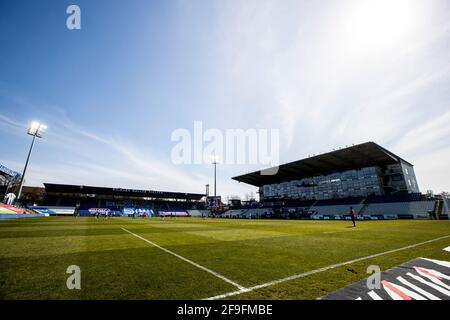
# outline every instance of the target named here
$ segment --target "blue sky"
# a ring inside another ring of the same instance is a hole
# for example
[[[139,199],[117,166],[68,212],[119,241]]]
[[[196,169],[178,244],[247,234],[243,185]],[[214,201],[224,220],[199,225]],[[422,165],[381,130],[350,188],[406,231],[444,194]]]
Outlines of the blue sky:
[[[285,162],[360,142],[375,141],[415,164],[419,187],[439,192],[450,189],[450,35],[450,2],[443,0],[398,0],[394,1],[336,0],[310,1],[291,0],[151,1],[23,1],[1,0],[0,8],[0,163],[18,171],[22,170],[30,139],[25,133],[27,125],[33,120],[43,121],[50,127],[45,137],[36,146],[26,180],[26,185],[40,185],[44,182],[51,182],[197,192],[202,192],[206,183],[213,184],[212,165],[174,165],[171,161],[171,133],[178,128],[192,129],[195,120],[202,120],[205,128],[280,129],[280,161]],[[224,197],[256,192],[255,188],[231,181],[232,176],[258,169],[258,165],[218,165],[218,193]],[[81,30],[67,30],[66,25],[66,7],[75,3],[81,7]]]

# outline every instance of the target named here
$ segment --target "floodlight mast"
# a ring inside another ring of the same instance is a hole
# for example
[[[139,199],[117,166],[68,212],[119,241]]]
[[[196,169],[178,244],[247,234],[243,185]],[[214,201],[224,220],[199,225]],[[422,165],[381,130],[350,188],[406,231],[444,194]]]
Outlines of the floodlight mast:
[[[216,179],[216,176],[217,162],[214,162],[214,195],[215,199],[217,195]]]
[[[217,195],[216,188],[216,176],[217,176],[216,172],[218,160],[218,157],[214,155],[213,157],[212,155],[212,163],[214,166],[214,199],[216,199]],[[217,200],[213,200],[215,201]]]
[[[19,191],[18,192],[17,197],[17,201],[19,201],[21,196],[23,187],[24,179],[28,165],[30,158],[34,145],[36,137],[38,138],[42,138],[42,136],[47,126],[38,122],[33,122],[29,128],[27,132],[27,134],[33,136],[33,137],[28,154],[24,168],[20,181]]]

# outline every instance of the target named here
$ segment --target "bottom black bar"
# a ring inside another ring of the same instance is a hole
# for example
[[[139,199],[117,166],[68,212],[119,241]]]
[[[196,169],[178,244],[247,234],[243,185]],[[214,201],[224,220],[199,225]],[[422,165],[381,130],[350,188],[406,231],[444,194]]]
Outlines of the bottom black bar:
[[[346,319],[359,318],[370,315],[381,318],[390,317],[396,312],[400,312],[402,318],[410,316],[430,315],[431,309],[433,314],[439,314],[440,310],[448,309],[448,302],[444,301],[342,301],[335,300],[323,301],[256,301],[251,300],[247,301],[0,301],[1,314],[12,314],[16,317],[25,313],[35,316],[40,314],[48,318],[54,316],[59,319],[83,317],[118,317],[128,319],[132,318],[147,319],[155,319],[155,317],[166,319],[271,319],[275,318],[292,319],[309,319],[326,316],[335,318],[343,315]]]

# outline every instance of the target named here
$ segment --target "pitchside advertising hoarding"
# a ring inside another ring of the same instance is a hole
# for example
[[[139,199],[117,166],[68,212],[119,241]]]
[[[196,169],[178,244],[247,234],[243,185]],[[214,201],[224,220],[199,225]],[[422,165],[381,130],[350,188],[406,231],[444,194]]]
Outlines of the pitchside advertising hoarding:
[[[164,216],[164,217],[168,216],[173,217],[184,217],[188,216],[188,213],[185,211],[159,211],[159,216]]]
[[[155,215],[153,209],[145,208],[141,208],[129,207],[127,208],[123,208],[122,213],[125,216],[129,216],[133,215],[138,216],[146,216],[150,217]]]
[[[40,213],[40,214],[53,215],[73,215],[75,211],[75,207],[63,207],[51,206],[43,207],[35,206],[37,207],[32,207],[33,210]]]
[[[79,209],[78,213],[81,215],[103,215],[124,216],[145,216],[150,217],[155,215],[154,211],[153,209],[137,207],[127,207],[122,209],[116,208],[97,208]]]

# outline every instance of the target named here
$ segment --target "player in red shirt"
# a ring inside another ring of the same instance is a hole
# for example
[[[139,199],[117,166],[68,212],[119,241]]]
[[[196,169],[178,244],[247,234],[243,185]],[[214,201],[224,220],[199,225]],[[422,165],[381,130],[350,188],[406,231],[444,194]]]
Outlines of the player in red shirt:
[[[354,207],[350,207],[350,209],[349,213],[351,217],[353,224],[354,227],[356,227],[355,220],[355,212],[353,208]]]

